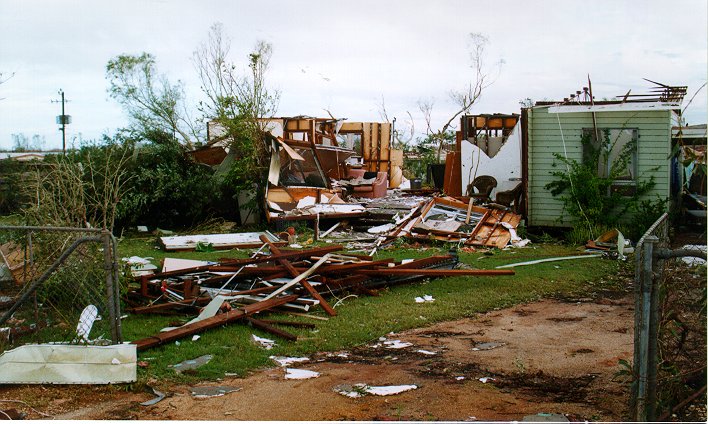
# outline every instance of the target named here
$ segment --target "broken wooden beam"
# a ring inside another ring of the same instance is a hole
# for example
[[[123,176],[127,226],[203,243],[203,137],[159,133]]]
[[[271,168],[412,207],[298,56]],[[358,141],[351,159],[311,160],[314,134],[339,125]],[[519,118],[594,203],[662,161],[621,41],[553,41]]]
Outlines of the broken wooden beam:
[[[300,283],[314,298],[320,302],[320,306],[331,316],[336,316],[336,312],[319,293],[307,280],[303,278]],[[297,278],[300,274],[287,259],[279,258],[278,262],[286,268],[292,277]],[[261,235],[261,241],[267,244],[272,253],[276,255],[280,255],[281,251],[265,237]]]
[[[341,245],[334,245],[332,246],[328,246],[315,248],[304,250],[292,250],[282,251],[276,248],[280,253],[276,254],[271,250],[272,254],[270,255],[258,256],[254,258],[236,259],[220,259],[220,266],[239,266],[274,261],[278,259],[285,259],[292,260],[308,258],[312,256],[324,255],[324,254],[343,250],[345,248]]]
[[[247,317],[246,319],[253,327],[258,328],[264,331],[269,333],[283,338],[290,341],[297,341],[297,336],[283,330],[276,328],[265,322],[251,317]]]
[[[135,344],[138,351],[147,349],[192,335],[239,320],[256,313],[271,309],[289,302],[296,300],[298,296],[294,295],[278,297],[251,304],[199,321],[189,324],[142,339],[132,342]]]
[[[297,328],[315,329],[316,325],[311,323],[307,323],[296,321],[273,320],[271,319],[260,319],[260,321],[269,324],[289,326]]]

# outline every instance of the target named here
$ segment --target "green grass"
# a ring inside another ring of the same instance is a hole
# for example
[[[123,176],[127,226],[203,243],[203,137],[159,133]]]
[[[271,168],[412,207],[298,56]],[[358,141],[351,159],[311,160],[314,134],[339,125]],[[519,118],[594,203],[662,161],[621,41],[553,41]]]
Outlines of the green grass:
[[[516,275],[492,277],[456,277],[440,278],[381,290],[379,297],[358,296],[345,298],[337,307],[338,315],[322,321],[282,314],[270,313],[267,318],[315,323],[318,327],[314,330],[281,327],[300,337],[297,342],[289,342],[239,323],[202,333],[200,340],[194,341],[188,338],[139,353],[139,359],[149,362],[149,367],[138,372],[141,381],[189,381],[221,378],[226,373],[245,374],[257,368],[274,365],[267,357],[273,355],[308,355],[318,351],[336,351],[367,343],[389,333],[428,325],[437,322],[457,319],[550,296],[584,296],[597,289],[610,287],[620,265],[615,261],[593,258],[587,259],[546,263],[515,268]],[[473,253],[460,252],[460,261],[474,268],[491,269],[499,265],[551,257],[577,255],[578,251],[573,247],[548,244],[522,249]],[[146,239],[123,239],[119,247],[121,256],[175,257],[212,260],[222,257],[245,257],[252,251],[166,253],[154,249],[154,238]],[[161,328],[177,321],[186,321],[192,317],[132,315],[122,321],[124,340],[134,340],[154,334]],[[378,252],[377,258],[419,258],[447,253],[447,247],[414,249],[399,248]],[[214,355],[212,361],[189,375],[178,375],[168,366],[206,354]],[[251,334],[276,340],[277,346],[272,350],[264,350],[252,343]],[[431,303],[416,304],[414,298],[425,294],[432,295],[436,300]],[[326,316],[318,310],[315,315]],[[335,304],[339,299],[332,299],[330,303]]]

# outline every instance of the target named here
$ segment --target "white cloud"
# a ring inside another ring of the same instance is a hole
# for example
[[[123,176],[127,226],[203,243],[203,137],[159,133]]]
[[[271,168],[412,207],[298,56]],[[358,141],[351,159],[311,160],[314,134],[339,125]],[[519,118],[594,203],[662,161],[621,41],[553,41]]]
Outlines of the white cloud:
[[[324,108],[353,120],[378,120],[378,104],[383,94],[390,117],[406,118],[406,110],[414,114],[419,131],[424,125],[415,101],[435,97],[435,125],[440,125],[454,110],[447,93],[464,85],[470,73],[466,34],[475,31],[489,36],[488,64],[502,58],[506,62],[495,84],[488,89],[474,110],[478,112],[518,112],[520,99],[561,99],[585,85],[588,72],[598,98],[648,90],[644,77],[671,84],[688,85],[690,95],[706,80],[707,34],[705,2],[691,0],[634,2],[601,0],[589,3],[577,0],[508,1],[503,3],[458,0],[331,2],[322,0],[297,2],[281,1],[125,1],[121,2],[14,0],[0,0],[0,42],[1,72],[17,72],[16,76],[0,88],[0,147],[10,147],[10,133],[44,134],[49,143],[61,143],[54,119],[59,107],[49,102],[61,87],[73,101],[66,106],[75,119],[69,130],[90,139],[127,124],[117,104],[106,96],[105,65],[109,59],[119,54],[149,52],[157,57],[159,69],[173,79],[182,79],[195,102],[200,87],[190,60],[193,50],[205,39],[211,23],[220,21],[232,39],[232,59],[241,64],[257,39],[269,40],[275,48],[269,80],[282,91],[280,115],[307,114],[325,116]],[[706,122],[706,94],[700,94],[689,109],[692,123]],[[679,23],[668,25],[672,10],[681,10]]]

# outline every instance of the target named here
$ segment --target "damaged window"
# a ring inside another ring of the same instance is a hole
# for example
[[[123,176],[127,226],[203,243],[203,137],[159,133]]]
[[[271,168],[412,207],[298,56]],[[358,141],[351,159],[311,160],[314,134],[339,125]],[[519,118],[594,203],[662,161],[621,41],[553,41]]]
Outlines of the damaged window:
[[[360,154],[362,152],[361,147],[361,141],[362,137],[361,134],[353,133],[349,133],[345,134],[338,134],[336,135],[338,145],[354,151]]]
[[[590,164],[596,161],[598,176],[605,178],[613,178],[618,184],[625,183],[633,183],[637,177],[637,151],[638,129],[608,128],[597,130],[601,140],[597,140],[594,129],[586,127],[583,131],[583,162]]]
[[[281,165],[279,182],[283,186],[326,187],[326,180],[312,149],[299,147],[292,147],[293,150],[300,155],[303,160],[294,159],[284,150],[279,151]]]

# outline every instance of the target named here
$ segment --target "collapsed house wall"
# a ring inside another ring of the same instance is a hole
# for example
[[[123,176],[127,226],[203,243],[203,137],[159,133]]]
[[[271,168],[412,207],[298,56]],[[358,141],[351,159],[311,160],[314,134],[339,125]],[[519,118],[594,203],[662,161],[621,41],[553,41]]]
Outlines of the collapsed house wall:
[[[468,139],[463,138],[461,142],[462,165],[461,188],[464,196],[469,184],[478,176],[487,175],[494,177],[498,184],[491,194],[492,200],[497,192],[513,189],[521,180],[521,125],[519,120],[507,139],[503,140],[499,137],[495,137],[489,142],[489,146],[483,143],[475,144]]]

